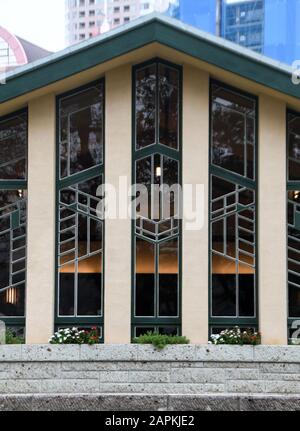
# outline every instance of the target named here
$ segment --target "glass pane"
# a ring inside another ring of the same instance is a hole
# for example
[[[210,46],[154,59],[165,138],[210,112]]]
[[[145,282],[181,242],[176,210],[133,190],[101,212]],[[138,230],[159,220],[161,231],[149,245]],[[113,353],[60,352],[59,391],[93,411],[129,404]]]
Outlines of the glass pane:
[[[255,313],[255,284],[254,269],[246,265],[240,264],[239,267],[239,273],[238,277],[239,287],[239,316],[244,317],[254,317]]]
[[[300,191],[290,191],[288,194],[288,285],[289,295],[288,293],[289,301],[289,317],[293,317],[300,318]]]
[[[288,147],[289,155],[288,153],[289,161],[289,180],[293,180],[295,181],[300,180],[300,116],[298,116],[293,114],[289,114],[288,119]]]
[[[27,131],[27,114],[19,114],[21,115],[14,116],[7,120],[0,121],[0,180],[26,180]]]
[[[151,219],[151,212],[152,208],[151,197],[152,172],[152,157],[147,157],[136,162],[136,185],[142,185],[146,186],[147,190],[147,196],[141,195],[140,191],[137,196],[141,204],[138,205],[137,209],[137,214],[145,218]]]
[[[136,275],[135,298],[135,316],[154,316],[155,293],[155,247],[152,243],[136,238]]]
[[[6,317],[21,317],[25,316],[25,283],[16,287],[12,287],[1,292],[0,293],[0,319],[1,321],[1,316]]]
[[[212,163],[227,170],[249,178],[254,180],[254,156],[255,134],[255,101],[241,95],[225,89],[216,85],[213,86],[212,101],[212,145],[211,149]]]
[[[61,178],[80,172],[103,163],[103,85],[99,84],[88,89],[80,91],[60,100],[60,166]]]
[[[2,190],[0,193],[0,316],[7,316],[14,317],[24,316],[25,298],[26,260],[26,192],[22,190]]]
[[[155,143],[155,129],[156,123],[155,119],[156,115],[156,66],[152,65],[144,68],[137,71],[136,76],[136,148],[139,149],[146,147]]]
[[[175,149],[178,149],[178,139],[179,117],[179,75],[178,71],[161,64],[159,66],[159,142],[162,144]]]
[[[102,256],[97,254],[86,259],[79,261],[78,266],[78,309],[77,314],[81,316],[97,316],[101,315],[101,302],[102,280]]]
[[[179,178],[179,165],[178,161],[172,159],[167,157],[163,157],[163,178],[162,180],[164,185],[169,187],[172,191],[169,193],[163,195],[163,219],[167,219],[175,216],[179,214],[179,207],[180,203],[179,201],[180,197]]]
[[[159,314],[161,317],[172,316],[178,316],[178,281],[179,273],[178,250],[178,239],[174,239],[159,245]]]
[[[65,266],[60,269],[59,278],[59,315],[64,316],[71,316],[75,314],[74,302],[75,296],[75,267],[74,262],[70,264]]]
[[[212,259],[212,316],[236,316],[236,266],[234,261],[218,255],[213,254]]]

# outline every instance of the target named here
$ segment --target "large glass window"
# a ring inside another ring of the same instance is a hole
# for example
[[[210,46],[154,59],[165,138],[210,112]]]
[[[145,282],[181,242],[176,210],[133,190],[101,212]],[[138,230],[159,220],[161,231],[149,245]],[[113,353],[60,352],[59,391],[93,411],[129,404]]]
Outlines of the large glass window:
[[[134,110],[135,126],[133,160],[134,165],[133,184],[145,186],[147,207],[146,211],[142,211],[139,205],[134,209],[135,213],[133,250],[134,262],[133,289],[133,316],[132,320],[133,336],[137,336],[148,331],[156,331],[162,333],[176,334],[180,332],[181,313],[180,308],[180,285],[181,225],[179,219],[179,210],[178,187],[181,181],[180,109],[181,89],[181,68],[159,61],[154,61],[134,68],[134,89],[135,99]],[[170,192],[164,192],[168,186]],[[138,198],[141,192],[137,192]]]
[[[288,308],[289,326],[290,338],[299,327],[300,316],[300,113],[288,112],[287,115],[287,169],[288,173],[287,184],[287,229],[288,241],[287,248],[288,282]]]
[[[255,183],[256,137],[257,122],[256,113],[256,99],[250,96],[216,82],[211,83],[211,114],[210,212],[210,320],[211,332],[218,327],[231,327],[235,325],[251,327],[257,327],[256,262],[256,187]]]
[[[103,184],[104,178],[104,82],[101,81],[58,97],[58,115],[59,129],[58,156],[59,160],[58,173],[59,178],[57,195],[58,203],[57,240],[57,303],[56,326],[61,327],[73,325],[85,328],[91,326],[98,326],[100,335],[103,335],[103,248],[104,224],[97,211],[97,206],[101,200],[97,195],[97,188]]]
[[[27,217],[27,117],[27,111],[22,111],[0,119],[0,319],[18,335],[24,334],[25,318],[26,269],[26,239]]]

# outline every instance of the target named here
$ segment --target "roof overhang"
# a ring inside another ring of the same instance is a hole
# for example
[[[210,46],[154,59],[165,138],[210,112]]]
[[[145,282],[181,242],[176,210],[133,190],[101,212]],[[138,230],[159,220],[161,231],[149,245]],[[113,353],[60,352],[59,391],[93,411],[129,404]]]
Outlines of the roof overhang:
[[[33,63],[19,68],[15,71],[6,74],[6,84],[0,86],[0,104],[57,82],[106,62],[153,43],[161,44],[226,71],[235,74],[259,84],[292,97],[299,99],[300,95],[300,86],[293,84],[292,79],[293,68],[287,66],[244,48],[181,23],[177,20],[166,17],[162,15],[152,14],[103,35],[99,36]]]

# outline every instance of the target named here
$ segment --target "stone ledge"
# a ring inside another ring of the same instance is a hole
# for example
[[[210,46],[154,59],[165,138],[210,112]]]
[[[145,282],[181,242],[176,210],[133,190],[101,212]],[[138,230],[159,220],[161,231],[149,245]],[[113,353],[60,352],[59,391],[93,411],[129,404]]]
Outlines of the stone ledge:
[[[210,395],[146,395],[119,394],[109,395],[105,394],[83,395],[79,394],[75,395],[54,394],[50,395],[0,395],[0,411],[109,411],[221,411],[300,411],[300,397],[292,396],[282,396],[272,395],[268,396],[254,395]]]
[[[96,345],[92,346],[82,345],[47,345],[0,345],[0,362],[53,362],[100,361],[121,362],[125,361],[156,362],[237,362],[296,363],[300,363],[300,346],[233,346],[223,345],[219,346],[207,345],[187,345],[169,346],[161,351],[156,350],[153,346],[147,345],[136,345],[132,344],[122,345]]]

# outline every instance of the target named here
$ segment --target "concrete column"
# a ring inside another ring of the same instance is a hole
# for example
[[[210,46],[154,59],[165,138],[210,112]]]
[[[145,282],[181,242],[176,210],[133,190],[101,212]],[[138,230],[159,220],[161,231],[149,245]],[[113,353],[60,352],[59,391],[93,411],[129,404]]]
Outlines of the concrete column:
[[[259,219],[258,229],[259,259],[259,323],[263,344],[287,344],[287,300],[286,235],[286,115],[286,103],[261,94],[259,98],[259,140],[258,144],[259,154],[259,175],[258,179],[259,185],[258,203]]]
[[[131,219],[126,219],[106,220],[105,225],[105,313],[104,317],[105,321],[104,330],[106,343],[129,343],[131,339]],[[129,185],[131,184],[131,146],[132,126],[131,65],[126,65],[108,72],[106,76],[106,150],[105,162],[106,183],[113,186],[118,190],[120,177],[126,177]]]
[[[183,250],[182,263],[183,267],[182,290],[182,333],[194,343],[207,343],[208,336],[208,210],[209,172],[209,74],[185,64],[183,71],[183,185],[190,184],[194,187],[193,201],[195,197],[195,188],[197,184],[203,185],[203,198],[201,204],[202,215],[204,222],[202,226],[196,230],[189,230],[190,221],[185,217],[183,224]]]
[[[54,327],[55,266],[55,96],[51,94],[29,102],[28,123],[28,214],[27,279],[26,310],[26,342],[30,344],[39,343],[46,343],[53,333]]]

